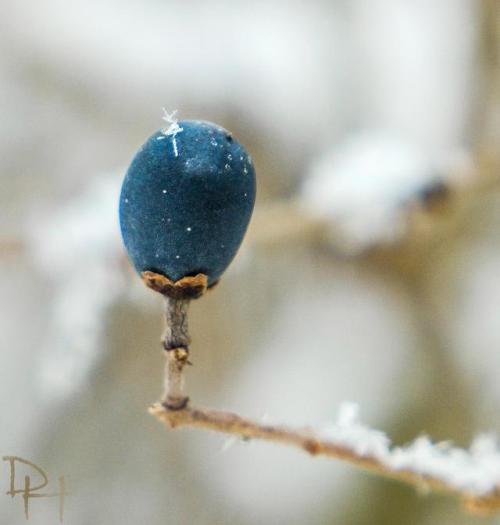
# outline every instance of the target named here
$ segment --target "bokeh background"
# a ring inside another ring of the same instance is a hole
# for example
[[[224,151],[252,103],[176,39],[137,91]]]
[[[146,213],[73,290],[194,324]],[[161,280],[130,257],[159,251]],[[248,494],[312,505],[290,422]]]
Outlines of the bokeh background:
[[[191,307],[192,361],[186,388],[196,403],[289,424],[322,426],[333,419],[342,400],[359,402],[363,420],[387,432],[400,445],[423,433],[465,446],[480,432],[500,432],[500,161],[500,4],[495,0],[252,0],[119,0],[1,0],[0,35],[0,347],[0,455],[20,455],[45,468],[53,480],[64,473],[69,491],[65,524],[345,524],[443,524],[500,523],[496,518],[474,518],[462,514],[456,501],[439,496],[423,497],[410,488],[382,480],[342,464],[267,443],[243,443],[195,430],[168,432],[145,411],[161,392],[163,358],[159,342],[162,329],[162,301],[132,273],[122,247],[117,222],[117,200],[121,179],[135,151],[150,134],[163,125],[161,108],[177,109],[179,117],[211,120],[231,130],[253,155],[258,177],[258,201],[249,233],[237,257],[217,288]],[[8,467],[4,461],[0,471],[0,522],[23,524],[22,499],[8,499]],[[30,503],[32,524],[56,523],[57,503],[43,499]]]

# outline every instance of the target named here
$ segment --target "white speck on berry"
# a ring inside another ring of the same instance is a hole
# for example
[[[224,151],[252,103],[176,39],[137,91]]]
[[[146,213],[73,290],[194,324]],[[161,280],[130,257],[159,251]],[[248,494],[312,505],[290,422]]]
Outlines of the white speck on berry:
[[[191,227],[187,227],[186,230],[186,231],[191,232],[192,230],[192,228]]]

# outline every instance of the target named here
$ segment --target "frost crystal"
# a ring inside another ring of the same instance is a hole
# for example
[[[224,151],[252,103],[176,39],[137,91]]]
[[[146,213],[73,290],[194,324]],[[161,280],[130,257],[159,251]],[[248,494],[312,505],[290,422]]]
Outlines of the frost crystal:
[[[162,130],[162,133],[166,136],[172,136],[172,143],[175,157],[178,157],[178,151],[176,137],[177,134],[184,130],[178,125],[178,121],[175,117],[177,110],[175,110],[170,113],[167,112],[165,108],[162,108],[164,115],[162,119],[169,124],[169,127]]]

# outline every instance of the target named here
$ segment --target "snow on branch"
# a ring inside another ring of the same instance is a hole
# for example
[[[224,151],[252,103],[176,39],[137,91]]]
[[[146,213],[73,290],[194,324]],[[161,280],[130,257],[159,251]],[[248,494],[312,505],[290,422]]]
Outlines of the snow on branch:
[[[170,428],[190,426],[238,436],[247,439],[260,439],[298,447],[313,455],[321,455],[342,460],[371,471],[378,475],[408,483],[424,491],[438,491],[457,495],[462,499],[467,510],[476,513],[484,513],[500,509],[500,451],[493,436],[484,435],[476,438],[469,449],[454,447],[447,443],[432,443],[428,437],[420,437],[404,447],[393,446],[385,433],[371,428],[361,422],[358,415],[358,406],[351,403],[342,404],[336,421],[327,427],[315,430],[308,428],[296,429],[283,425],[264,424],[227,412],[192,407],[188,405],[181,409],[168,409],[160,402],[150,408],[149,412]]]

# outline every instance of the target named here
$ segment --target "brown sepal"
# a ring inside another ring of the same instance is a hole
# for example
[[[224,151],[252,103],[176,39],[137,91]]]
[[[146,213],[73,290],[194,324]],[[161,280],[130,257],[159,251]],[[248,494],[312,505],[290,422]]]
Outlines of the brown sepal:
[[[175,282],[169,279],[166,276],[150,271],[141,272],[141,276],[145,285],[154,290],[173,299],[195,299],[200,297],[206,292],[207,288],[208,279],[206,275],[201,273],[194,276],[190,276],[184,277]]]

